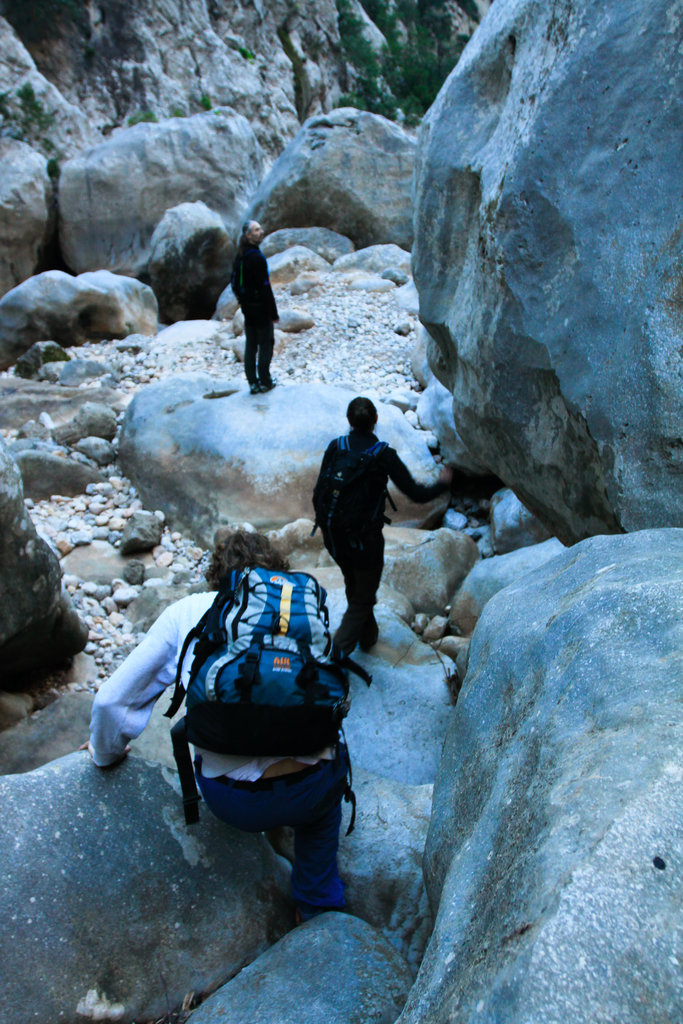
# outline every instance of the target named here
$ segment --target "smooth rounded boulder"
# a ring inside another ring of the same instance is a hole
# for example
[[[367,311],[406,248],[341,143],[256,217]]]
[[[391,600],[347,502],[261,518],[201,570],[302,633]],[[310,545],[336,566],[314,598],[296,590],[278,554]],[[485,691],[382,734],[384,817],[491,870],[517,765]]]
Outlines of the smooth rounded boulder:
[[[429,531],[396,527],[389,527],[384,529],[385,545],[385,566],[383,581],[409,598],[417,611],[433,615],[442,612],[454,591],[458,588],[480,557],[476,543],[466,534],[446,528]]]
[[[62,169],[59,186],[60,242],[66,264],[76,272],[100,268],[138,277],[147,270],[153,233],[166,211],[185,202],[203,201],[220,215],[231,237],[237,234],[248,199],[260,179],[264,157],[249,122],[229,108],[217,108],[207,113],[138,125],[116,131],[109,139],[66,162]]]
[[[268,258],[296,246],[302,246],[311,250],[327,262],[332,263],[339,257],[353,251],[354,247],[353,242],[344,235],[324,227],[303,227],[299,228],[284,228],[273,232],[265,237],[260,247],[264,255]]]
[[[681,650],[683,646],[683,530],[664,529],[588,539],[495,596],[488,604],[472,638],[468,670],[446,740],[435,788],[424,865],[430,900],[437,913],[435,930],[400,1024],[447,1024],[457,1006],[457,1020],[519,1024],[530,1021],[618,1021],[624,1024],[679,1021],[683,995],[679,953],[682,941],[683,775],[680,753],[683,740]]]
[[[232,383],[201,375],[170,378],[140,391],[129,405],[120,431],[119,454],[121,466],[138,490],[146,507],[163,510],[174,527],[183,529],[205,546],[209,547],[218,525],[247,521],[259,529],[273,529],[312,513],[312,495],[325,449],[332,439],[347,431],[346,410],[354,392],[320,384],[280,386],[264,395],[253,396],[244,388],[236,392]],[[415,477],[426,483],[434,482],[437,470],[425,442],[395,407],[380,403],[378,434],[395,448]],[[391,515],[394,521],[418,526],[440,505],[439,499],[424,505],[416,505],[389,486],[399,510]]]
[[[341,108],[308,119],[267,174],[250,203],[249,216],[261,222],[270,233],[280,228],[307,227],[313,223],[344,234],[357,246],[392,242],[410,250],[413,238],[411,188],[415,148],[415,140],[397,125],[378,115],[352,108]]]
[[[60,566],[56,555],[38,535],[24,503],[24,493],[20,471],[0,436],[0,563],[3,568],[3,597],[0,603],[0,659],[3,669],[3,689],[21,688],[26,672],[36,668],[58,666],[67,658],[82,650],[87,640],[87,627],[79,619],[68,596],[62,592]]]
[[[487,602],[501,590],[537,569],[564,551],[564,545],[554,537],[543,542],[477,561],[450,599],[449,622],[456,632],[464,636],[471,634]]]
[[[291,1024],[393,1024],[405,1000],[412,979],[407,965],[385,939],[366,923],[347,914],[333,912],[318,916],[291,932],[226,985],[207,999],[189,1018],[192,1024]]]
[[[30,278],[11,290],[0,299],[0,369],[7,369],[37,341],[53,340],[66,347],[81,345],[89,341],[122,338],[134,333],[149,335],[155,333],[157,327],[158,305],[151,288],[132,278],[114,274],[104,270],[81,274],[76,277],[59,270],[50,270]]]
[[[569,544],[590,535],[683,524],[683,396],[680,354],[680,126],[683,120],[683,94],[680,85],[680,22],[668,0],[579,1],[559,7],[530,0],[495,0],[421,126],[416,163],[414,276],[420,295],[421,319],[440,342],[459,433],[474,456],[490,467],[560,539]]]
[[[106,772],[96,768],[86,752],[77,752],[26,774],[0,777],[3,812],[0,852],[4,869],[0,890],[0,910],[4,924],[0,937],[0,955],[5,973],[3,985],[3,1022],[17,1024],[36,1018],[43,1024],[81,1024],[82,1020],[151,1020],[180,1008],[188,992],[205,993],[226,981],[289,929],[294,911],[288,896],[288,870],[262,837],[233,830],[205,811],[193,832],[185,830],[181,798],[167,770],[133,758]]]
[[[41,249],[46,240],[50,219],[50,205],[51,187],[45,158],[25,143],[11,138],[0,138],[0,163],[3,173],[0,177],[0,220],[3,226],[0,241],[0,296],[19,284],[35,272]]]
[[[184,320],[207,319],[212,316],[218,299],[230,278],[234,247],[220,215],[201,202],[181,204],[167,211],[154,231],[150,244],[149,274],[151,286],[157,298],[161,319],[168,323]]]

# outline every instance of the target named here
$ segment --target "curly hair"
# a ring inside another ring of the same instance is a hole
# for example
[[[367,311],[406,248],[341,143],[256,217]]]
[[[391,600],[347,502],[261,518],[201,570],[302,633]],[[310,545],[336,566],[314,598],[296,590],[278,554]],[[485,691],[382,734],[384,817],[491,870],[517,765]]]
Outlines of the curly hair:
[[[241,571],[246,568],[258,567],[280,571],[288,571],[289,562],[263,534],[241,530],[231,530],[227,528],[219,528],[216,532],[211,560],[205,574],[206,579],[212,589],[218,589],[223,578],[234,570]]]

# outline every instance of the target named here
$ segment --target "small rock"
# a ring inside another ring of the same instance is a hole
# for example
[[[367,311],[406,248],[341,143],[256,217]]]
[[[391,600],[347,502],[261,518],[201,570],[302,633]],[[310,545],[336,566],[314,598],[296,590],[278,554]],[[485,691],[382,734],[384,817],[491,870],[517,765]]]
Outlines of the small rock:
[[[444,637],[448,627],[448,617],[441,615],[435,615],[429,622],[422,634],[422,638],[427,642],[438,640]]]
[[[430,620],[428,615],[425,613],[418,613],[415,617],[412,624],[413,631],[418,635],[422,635],[428,625]]]
[[[442,525],[450,530],[460,531],[464,530],[467,526],[468,521],[466,516],[462,513],[450,507],[445,513]]]
[[[131,586],[118,586],[113,592],[112,597],[118,608],[126,607],[130,604],[137,598],[139,593],[138,588]]]
[[[283,331],[290,333],[298,333],[311,328],[315,325],[315,321],[308,313],[298,310],[285,310],[281,312],[278,327]]]
[[[411,325],[409,321],[404,320],[397,323],[394,327],[394,332],[401,336],[406,336],[410,333],[411,329]]]
[[[124,567],[122,573],[125,582],[131,585],[140,586],[144,582],[145,576],[145,567],[143,562],[132,558]]]
[[[134,511],[129,517],[121,539],[121,553],[125,555],[150,550],[160,543],[162,533],[162,525],[158,518],[153,513],[144,511]],[[129,510],[125,509],[121,514],[125,516]]]

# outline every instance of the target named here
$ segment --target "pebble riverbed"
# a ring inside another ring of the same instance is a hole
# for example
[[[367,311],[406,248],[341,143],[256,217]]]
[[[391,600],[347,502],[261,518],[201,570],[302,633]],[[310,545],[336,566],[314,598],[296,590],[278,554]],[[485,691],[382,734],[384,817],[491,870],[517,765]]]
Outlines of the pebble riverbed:
[[[299,333],[278,333],[271,370],[278,387],[313,381],[347,386],[383,400],[399,392],[421,390],[411,371],[411,355],[416,339],[418,316],[399,307],[393,291],[353,290],[348,280],[331,273],[306,294],[291,296],[291,286],[275,286],[279,311],[296,310],[308,315],[315,326]],[[164,525],[160,544],[151,552],[156,574],[139,586],[117,578],[111,586],[85,581],[65,567],[63,581],[81,617],[88,624],[87,665],[70,684],[72,688],[97,688],[142,638],[125,613],[142,588],[164,582],[190,584],[202,581],[209,555],[191,537],[167,527],[162,511],[154,510]],[[231,321],[174,324],[172,345],[155,345],[155,339],[137,339],[137,344],[108,340],[66,350],[72,359],[92,359],[107,366],[105,376],[82,384],[96,402],[100,381],[131,398],[141,388],[175,374],[205,372],[220,378],[244,381],[243,368],[235,353],[235,335]],[[103,539],[117,547],[128,518],[143,507],[131,482],[120,473],[115,462],[101,469],[106,482],[88,485],[86,494],[74,497],[52,496],[51,500],[26,501],[35,527],[63,560],[75,549]],[[415,411],[404,412],[413,426],[418,427]],[[17,430],[4,432],[7,441],[16,438]]]

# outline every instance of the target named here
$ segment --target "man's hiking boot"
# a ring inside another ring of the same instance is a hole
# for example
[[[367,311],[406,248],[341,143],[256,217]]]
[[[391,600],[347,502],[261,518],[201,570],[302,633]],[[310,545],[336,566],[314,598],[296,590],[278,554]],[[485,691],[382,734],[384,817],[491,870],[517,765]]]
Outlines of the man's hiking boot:
[[[260,388],[262,392],[267,392],[271,390],[276,386],[277,382],[272,380],[267,384],[260,384]]]
[[[250,394],[254,395],[255,394],[260,394],[265,390],[260,383],[257,382],[250,384]]]

